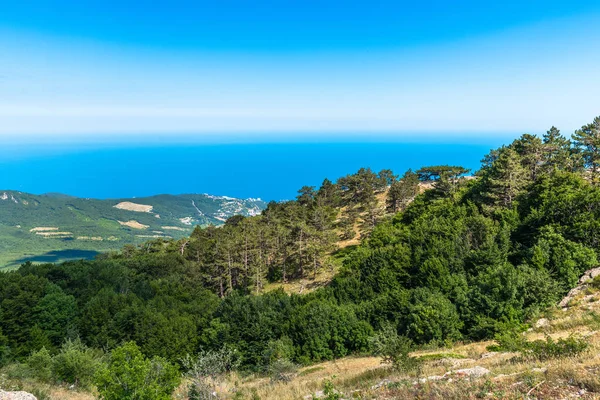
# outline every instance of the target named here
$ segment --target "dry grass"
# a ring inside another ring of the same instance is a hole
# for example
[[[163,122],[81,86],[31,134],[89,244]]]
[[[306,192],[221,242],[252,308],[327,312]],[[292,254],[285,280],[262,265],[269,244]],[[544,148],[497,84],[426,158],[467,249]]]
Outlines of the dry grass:
[[[29,379],[25,380],[15,381],[0,379],[0,389],[7,391],[23,391],[34,394],[38,400],[93,400],[97,398],[95,394],[90,392],[74,390],[63,386],[50,385]]]
[[[422,357],[425,361],[420,376],[400,374],[381,364],[377,357],[353,357],[302,368],[290,383],[273,383],[266,377],[253,376],[242,378],[236,375],[229,376],[222,381],[219,391],[224,398],[269,399],[302,399],[322,389],[325,381],[329,380],[348,398],[373,399],[521,399],[600,399],[600,331],[600,312],[596,315],[596,308],[600,306],[600,302],[587,302],[576,302],[567,310],[555,309],[546,313],[549,325],[525,332],[527,340],[544,339],[546,334],[556,339],[578,334],[586,338],[590,346],[588,351],[577,357],[555,359],[542,362],[535,360],[525,360],[516,353],[502,352],[491,352],[487,349],[494,341],[457,344],[450,349],[425,350],[414,352],[413,356]],[[476,366],[484,367],[490,371],[489,375],[478,379],[430,380],[419,382],[418,378],[441,376],[448,372]],[[594,292],[593,296],[600,296],[599,292]]]
[[[345,398],[378,399],[560,399],[578,398],[585,399],[600,399],[600,332],[596,332],[600,324],[600,318],[595,309],[589,309],[588,303],[579,303],[565,311],[558,309],[546,313],[549,325],[525,332],[528,340],[542,339],[546,334],[555,338],[578,334],[586,337],[590,347],[588,351],[576,357],[559,358],[542,362],[520,357],[517,353],[501,352],[491,352],[486,349],[494,342],[459,343],[450,348],[417,351],[412,354],[425,360],[420,376],[401,374],[381,364],[379,357],[350,357],[301,368],[293,380],[287,383],[273,382],[267,376],[231,374],[218,381],[217,392],[222,399],[274,399],[287,400],[304,399],[323,389],[325,381],[330,380]],[[92,394],[74,391],[62,387],[52,387],[32,382],[21,383],[20,389],[45,395],[39,399],[91,400],[96,397]],[[479,379],[459,378],[436,380],[418,380],[426,377],[441,376],[448,372],[477,366],[490,370],[488,375]],[[187,383],[183,383],[174,396],[175,399],[186,399]]]

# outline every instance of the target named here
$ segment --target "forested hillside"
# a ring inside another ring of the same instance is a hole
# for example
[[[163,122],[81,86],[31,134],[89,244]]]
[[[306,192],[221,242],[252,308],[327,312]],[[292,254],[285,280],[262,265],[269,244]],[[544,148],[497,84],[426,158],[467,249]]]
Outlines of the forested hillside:
[[[392,332],[419,346],[485,339],[523,329],[525,321],[552,305],[576,285],[580,274],[597,265],[600,236],[600,116],[567,139],[554,126],[541,138],[527,134],[485,156],[480,170],[468,178],[464,168],[452,166],[426,167],[398,178],[389,170],[374,173],[367,168],[333,182],[325,180],[320,188],[302,187],[296,201],[269,204],[259,217],[230,217],[222,228],[196,228],[191,236],[178,240],[156,240],[90,261],[69,262],[62,264],[24,265],[17,271],[0,274],[0,354],[2,363],[22,362],[34,372],[42,350],[47,364],[65,352],[65,340],[77,341],[80,353],[96,352],[101,378],[92,379],[100,389],[107,387],[107,372],[99,353],[115,351],[141,353],[186,370],[197,364],[182,361],[188,356],[215,354],[227,360],[225,368],[264,373],[283,363],[307,364],[372,351],[376,332]],[[327,286],[302,295],[264,290],[266,283],[308,277],[328,267],[339,271]],[[361,234],[360,245],[337,250],[340,241]],[[385,194],[387,211],[376,200]],[[46,378],[61,381],[73,379],[55,376]],[[417,194],[423,185],[430,189]]]

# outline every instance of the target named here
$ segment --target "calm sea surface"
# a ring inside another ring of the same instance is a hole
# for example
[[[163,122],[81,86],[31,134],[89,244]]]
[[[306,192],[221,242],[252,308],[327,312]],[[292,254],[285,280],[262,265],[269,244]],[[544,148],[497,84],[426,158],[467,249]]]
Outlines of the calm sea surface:
[[[485,153],[508,140],[479,138],[476,143],[435,143],[402,142],[386,143],[304,143],[203,145],[199,144],[134,146],[125,144],[95,148],[88,146],[66,146],[58,148],[50,146],[4,146],[4,156],[0,161],[0,189],[10,189],[34,193],[58,192],[82,197],[105,198],[139,197],[163,193],[206,193],[239,197],[259,197],[266,200],[292,199],[302,185],[319,185],[325,177],[332,180],[366,166],[376,170],[389,168],[400,174],[409,168],[416,169],[422,166],[436,164],[460,165],[477,170]]]

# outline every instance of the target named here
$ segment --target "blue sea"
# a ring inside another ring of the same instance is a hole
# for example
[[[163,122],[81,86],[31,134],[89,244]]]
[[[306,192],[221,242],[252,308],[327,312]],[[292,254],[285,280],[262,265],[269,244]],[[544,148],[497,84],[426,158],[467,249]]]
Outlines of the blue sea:
[[[0,189],[12,189],[36,194],[55,192],[81,197],[100,198],[140,197],[158,194],[205,193],[245,198],[261,198],[265,200],[278,200],[293,199],[298,189],[305,185],[319,186],[324,178],[335,179],[364,167],[377,170],[388,168],[400,175],[409,168],[416,169],[428,165],[441,164],[460,165],[475,171],[480,167],[480,161],[489,150],[509,142],[512,138],[494,136],[487,139],[481,136],[475,140],[417,140],[373,141],[365,140],[299,143],[177,144],[154,143],[146,145],[119,143],[108,145],[59,145],[11,144],[3,146],[4,155],[0,161]]]

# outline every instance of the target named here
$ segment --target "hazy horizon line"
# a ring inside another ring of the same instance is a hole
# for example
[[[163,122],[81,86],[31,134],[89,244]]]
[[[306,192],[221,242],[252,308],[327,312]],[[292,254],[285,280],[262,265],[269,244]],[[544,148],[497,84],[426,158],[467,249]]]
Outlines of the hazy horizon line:
[[[443,131],[431,130],[337,130],[294,131],[238,130],[206,132],[178,132],[174,133],[162,132],[91,133],[83,135],[74,133],[0,134],[0,144],[11,145],[36,145],[49,144],[72,145],[134,145],[138,146],[157,145],[209,145],[296,144],[305,144],[376,143],[418,143],[455,144],[465,141],[473,143],[497,142],[503,140],[511,140],[525,133],[540,135],[545,132],[527,131],[516,131],[470,130],[447,130]]]

